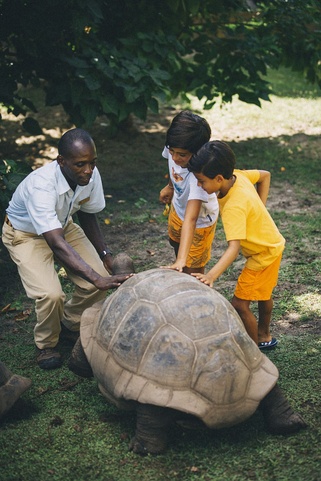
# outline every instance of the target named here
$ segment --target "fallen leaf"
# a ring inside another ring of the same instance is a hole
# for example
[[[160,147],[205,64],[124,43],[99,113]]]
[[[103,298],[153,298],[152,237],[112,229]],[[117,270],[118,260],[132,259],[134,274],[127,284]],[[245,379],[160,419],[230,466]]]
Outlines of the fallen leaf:
[[[199,470],[200,469],[195,466],[192,466],[190,469],[191,472],[198,472]]]
[[[153,256],[155,255],[155,252],[150,250],[145,251],[150,255]]]
[[[10,309],[11,304],[7,304],[6,306],[1,309],[1,313],[5,313],[9,311]],[[15,310],[14,308],[13,310]]]
[[[38,395],[42,395],[51,390],[51,388],[47,388],[39,387],[37,391]]]
[[[31,312],[31,310],[29,309],[26,310],[21,312],[14,317],[14,320],[18,321],[22,321],[28,319],[29,316]]]

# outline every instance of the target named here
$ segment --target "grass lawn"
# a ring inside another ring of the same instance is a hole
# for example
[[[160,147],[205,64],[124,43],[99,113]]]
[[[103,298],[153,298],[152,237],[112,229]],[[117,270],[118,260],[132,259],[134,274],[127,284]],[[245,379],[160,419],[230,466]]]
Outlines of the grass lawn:
[[[229,429],[190,431],[174,426],[171,432],[169,449],[163,455],[140,457],[128,451],[128,443],[135,430],[135,413],[120,411],[106,401],[100,393],[94,380],[80,379],[69,371],[65,362],[61,369],[45,372],[36,367],[32,329],[35,321],[33,303],[26,298],[16,274],[3,270],[0,275],[4,277],[0,306],[0,358],[14,372],[32,378],[33,385],[0,422],[0,481],[174,481],[321,481],[321,322],[321,265],[320,252],[321,230],[321,100],[320,91],[307,85],[291,73],[283,70],[269,73],[275,91],[270,102],[264,102],[261,109],[235,101],[231,104],[202,113],[212,125],[213,137],[229,142],[236,153],[238,168],[260,168],[272,171],[272,183],[268,207],[287,242],[280,272],[279,285],[275,291],[275,304],[272,332],[279,338],[279,347],[267,354],[280,370],[279,383],[293,407],[300,412],[308,424],[308,429],[290,437],[272,436],[264,431],[262,419],[258,412],[244,423]],[[108,190],[113,195],[103,215],[111,219],[111,224],[105,226],[107,233],[134,257],[140,271],[164,263],[164,253],[171,251],[166,240],[166,226],[158,201],[158,191],[164,181],[163,174],[166,170],[160,163],[148,172],[149,191],[142,186],[142,171],[149,158],[139,159],[136,152],[123,146],[135,141],[120,138],[109,144],[111,151],[106,169],[112,173],[114,182]],[[150,156],[155,156],[155,143],[160,150],[164,136],[165,112],[162,120],[153,118],[142,138],[146,146],[150,145]],[[229,299],[233,293],[233,287],[243,262],[239,258],[224,274],[215,287]],[[213,256],[209,266],[213,265],[225,247],[224,235],[219,225],[213,247]],[[61,343],[61,351],[67,360],[71,347]],[[192,109],[201,113],[201,104],[193,98]],[[136,163],[129,176],[124,175],[133,158]],[[131,195],[136,195],[137,201],[127,202]],[[66,290],[70,287],[67,280],[62,278]],[[159,132],[151,132],[159,124]],[[102,147],[104,141],[99,137],[98,142]]]

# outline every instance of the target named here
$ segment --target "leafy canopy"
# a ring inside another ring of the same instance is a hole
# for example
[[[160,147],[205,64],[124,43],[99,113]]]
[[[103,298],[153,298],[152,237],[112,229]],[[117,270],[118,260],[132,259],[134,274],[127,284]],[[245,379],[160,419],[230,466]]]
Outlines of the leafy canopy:
[[[0,0],[0,103],[16,115],[36,110],[31,101],[20,93],[19,86],[33,85],[43,87],[47,106],[62,104],[76,126],[89,126],[98,115],[106,114],[114,126],[125,120],[133,113],[144,120],[148,110],[158,112],[158,105],[180,97],[188,101],[188,93],[204,100],[204,109],[210,109],[219,98],[228,103],[236,93],[242,101],[259,105],[261,100],[269,100],[270,87],[264,78],[268,66],[275,68],[285,65],[302,73],[309,81],[321,84],[321,9],[319,0],[269,0],[265,1],[241,0],[165,0],[161,2],[117,0],[69,0],[44,0],[38,3],[31,0]],[[29,116],[26,128],[34,132],[39,128]]]

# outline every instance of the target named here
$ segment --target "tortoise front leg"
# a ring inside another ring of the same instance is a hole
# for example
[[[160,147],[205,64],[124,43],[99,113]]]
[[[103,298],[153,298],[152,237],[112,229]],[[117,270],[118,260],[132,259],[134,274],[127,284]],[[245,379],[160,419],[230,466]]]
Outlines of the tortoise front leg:
[[[167,448],[168,428],[169,426],[175,418],[175,411],[170,409],[152,405],[138,403],[136,411],[137,415],[136,431],[135,435],[130,442],[129,449],[138,454],[145,455],[149,453],[154,454],[160,454]]]
[[[267,430],[272,434],[293,434],[307,427],[307,426],[300,414],[294,411],[285,397],[280,388],[276,385],[260,403],[260,408],[262,411]]]
[[[72,371],[79,376],[87,378],[93,377],[93,372],[85,354],[84,350],[82,346],[80,338],[79,337],[75,344],[68,362],[68,368]]]

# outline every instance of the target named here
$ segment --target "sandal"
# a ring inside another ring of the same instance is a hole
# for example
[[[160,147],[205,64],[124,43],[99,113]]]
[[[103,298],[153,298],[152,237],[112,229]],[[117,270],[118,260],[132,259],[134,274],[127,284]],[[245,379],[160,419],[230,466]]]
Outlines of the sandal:
[[[258,346],[260,350],[269,349],[273,349],[278,343],[277,339],[276,338],[272,338],[270,341],[264,342],[260,342],[259,341]]]

